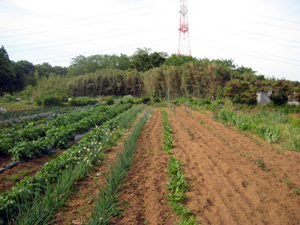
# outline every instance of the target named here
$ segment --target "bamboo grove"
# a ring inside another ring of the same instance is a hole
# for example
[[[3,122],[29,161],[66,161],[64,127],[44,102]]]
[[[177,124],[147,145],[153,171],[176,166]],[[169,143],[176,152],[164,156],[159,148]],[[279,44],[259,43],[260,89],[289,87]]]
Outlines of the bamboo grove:
[[[79,96],[116,95],[150,96],[155,97],[163,97],[170,93],[170,98],[175,98],[179,96],[187,95],[196,97],[199,95],[204,98],[210,98],[218,93],[218,89],[222,89],[225,82],[236,77],[235,71],[221,64],[212,63],[208,59],[199,61],[189,62],[179,66],[169,65],[162,65],[159,67],[153,68],[145,72],[139,72],[136,70],[129,71],[116,69],[105,69],[83,75],[71,77],[67,77],[56,75],[49,75],[49,77],[43,77],[38,80],[36,86],[27,86],[21,94],[28,97],[43,94],[48,94],[63,93],[74,97]],[[257,76],[253,74],[251,79],[256,80]],[[239,73],[238,76],[245,76],[245,73]]]

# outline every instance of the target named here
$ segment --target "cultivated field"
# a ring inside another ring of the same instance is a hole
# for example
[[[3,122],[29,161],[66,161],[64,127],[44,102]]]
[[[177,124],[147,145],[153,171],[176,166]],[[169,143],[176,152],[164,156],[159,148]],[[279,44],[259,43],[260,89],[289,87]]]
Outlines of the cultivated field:
[[[111,224],[173,224],[178,222],[179,216],[173,213],[172,208],[169,204],[167,184],[170,179],[166,169],[171,156],[178,158],[182,162],[181,167],[189,184],[185,199],[182,203],[191,209],[190,213],[195,217],[197,222],[203,224],[300,224],[300,175],[300,163],[299,152],[287,151],[277,151],[277,147],[259,138],[253,136],[249,137],[231,128],[213,120],[211,116],[203,114],[193,110],[186,112],[184,107],[179,107],[174,111],[169,108],[152,108],[152,114],[137,140],[134,161],[122,186],[117,193],[121,201],[119,207],[121,213],[111,219]],[[117,154],[123,150],[125,145],[121,140],[117,145],[106,150],[106,159],[101,164],[95,164],[85,178],[75,183],[66,203],[55,214],[56,224],[79,224],[83,221],[88,221],[94,208],[94,196],[100,193],[97,185],[106,186],[105,176],[109,171],[109,165],[115,162]],[[162,109],[166,110],[172,131],[173,141],[172,155],[166,153],[164,149],[164,137]],[[123,139],[127,139],[135,124],[126,129]],[[37,163],[32,161],[27,164]]]

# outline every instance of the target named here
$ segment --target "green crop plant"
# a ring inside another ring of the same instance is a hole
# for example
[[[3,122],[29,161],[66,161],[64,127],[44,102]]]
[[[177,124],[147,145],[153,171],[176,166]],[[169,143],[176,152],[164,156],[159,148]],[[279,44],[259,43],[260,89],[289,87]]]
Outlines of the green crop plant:
[[[181,216],[180,217],[179,224],[193,224],[197,225],[198,224],[193,216],[190,212],[192,208],[189,208],[185,207],[182,203],[186,197],[186,193],[190,187],[187,180],[184,179],[185,175],[182,170],[181,168],[181,164],[183,164],[178,159],[172,156],[171,155],[167,168],[167,170],[169,174],[170,180],[167,185],[167,190],[171,191],[167,194],[167,199],[170,200],[169,206],[170,205],[171,205],[174,213]]]

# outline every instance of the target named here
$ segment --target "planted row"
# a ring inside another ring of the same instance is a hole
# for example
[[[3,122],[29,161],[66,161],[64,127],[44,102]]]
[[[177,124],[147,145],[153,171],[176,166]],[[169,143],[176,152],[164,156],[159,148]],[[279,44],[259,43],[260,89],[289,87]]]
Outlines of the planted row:
[[[0,154],[6,155],[8,154],[8,150],[12,148],[18,144],[26,140],[33,141],[33,140],[37,140],[42,137],[45,137],[47,131],[56,127],[57,126],[62,126],[67,124],[71,124],[80,120],[84,118],[90,114],[92,112],[97,112],[97,111],[96,107],[95,109],[86,108],[81,110],[83,111],[78,113],[77,109],[75,112],[70,112],[66,114],[68,115],[61,114],[58,116],[52,115],[54,116],[47,118],[51,121],[46,122],[40,126],[29,126],[19,132],[15,131],[5,138],[2,139],[0,145]],[[108,107],[102,107],[97,109],[100,111],[106,111]],[[61,121],[58,123],[55,121],[57,120]],[[66,121],[67,122],[63,122],[65,117]]]
[[[41,137],[37,140],[30,141],[26,140],[22,141],[13,148],[8,151],[13,155],[12,161],[22,160],[26,160],[32,157],[33,155],[38,154],[40,155],[48,153],[48,146],[54,146],[58,148],[66,147],[69,141],[74,140],[74,138],[78,133],[80,134],[85,132],[96,125],[100,125],[107,120],[111,118],[108,112],[103,112],[103,109],[99,108],[101,110],[97,111],[93,110],[94,111],[92,115],[86,118],[81,119],[79,122],[75,122],[67,125],[58,127],[58,128],[54,127],[48,130],[44,134],[45,129],[52,125],[47,125],[43,127],[41,125],[41,133],[46,135],[45,137]],[[126,106],[130,108],[130,105]],[[39,131],[36,128],[35,131]]]
[[[86,155],[90,155],[90,145],[98,145],[97,149],[100,151],[103,149],[102,144],[98,144],[100,141],[107,140],[107,138],[102,139],[111,133],[109,132],[117,128],[118,124],[124,123],[124,119],[128,121],[130,119],[128,115],[134,116],[141,106],[133,108],[124,113],[121,113],[128,108],[124,105],[118,107],[114,109],[118,115],[112,120],[108,121],[101,126],[96,128],[90,133],[84,136],[83,139],[71,148],[63,152],[63,154],[51,161],[45,164],[37,173],[35,177],[26,177],[12,188],[10,192],[3,192],[0,196],[0,217],[4,218],[7,214],[13,216],[17,209],[18,203],[29,196],[33,196],[37,193],[35,192],[44,190],[47,185],[47,182],[55,183],[57,179],[66,168],[71,165],[74,165],[81,162]]]
[[[146,111],[144,116],[140,120],[135,127],[131,134],[129,139],[126,143],[125,150],[120,154],[118,156],[116,163],[111,165],[109,174],[106,177],[106,187],[102,187],[98,186],[100,193],[101,194],[94,199],[95,203],[95,208],[91,216],[90,220],[85,223],[88,224],[95,224],[93,225],[109,224],[110,219],[114,216],[118,215],[118,203],[119,201],[117,192],[121,186],[127,175],[127,173],[133,161],[135,148],[135,143],[140,132],[146,120],[151,109],[151,108]]]
[[[171,191],[167,195],[168,200],[170,200],[169,206],[170,205],[171,205],[174,213],[180,216],[180,218],[179,225],[183,224],[196,225],[200,223],[197,223],[195,217],[190,213],[191,209],[184,206],[183,201],[184,201],[186,197],[186,193],[190,187],[187,180],[184,178],[186,174],[184,174],[181,168],[181,164],[183,164],[178,159],[172,156],[171,155],[167,168],[167,170],[169,174],[169,178],[171,179],[167,185],[167,189]]]
[[[173,141],[172,133],[172,129],[171,129],[169,121],[167,116],[167,112],[164,110],[162,111],[163,119],[162,123],[163,123],[164,134],[163,138],[164,136],[163,145],[164,143],[163,149],[166,150],[167,154],[172,154]]]

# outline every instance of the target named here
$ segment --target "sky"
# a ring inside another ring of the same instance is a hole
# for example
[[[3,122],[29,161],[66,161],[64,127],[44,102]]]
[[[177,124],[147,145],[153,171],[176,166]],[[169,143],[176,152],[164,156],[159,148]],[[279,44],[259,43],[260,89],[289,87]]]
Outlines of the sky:
[[[169,54],[177,54],[179,45],[180,0],[87,0],[83,1],[59,0],[0,0],[0,46],[3,45],[12,61],[26,60],[35,64],[49,63],[53,66],[69,66],[73,58],[80,55],[88,56],[98,54],[122,54],[132,55],[137,48],[151,48],[153,52],[165,52]],[[294,0],[205,0],[188,0],[188,11],[189,35],[192,56],[197,58],[220,59],[232,59],[237,66],[251,67],[259,75],[294,81],[300,81],[300,0]]]

